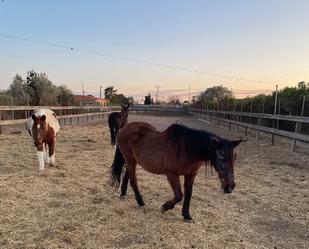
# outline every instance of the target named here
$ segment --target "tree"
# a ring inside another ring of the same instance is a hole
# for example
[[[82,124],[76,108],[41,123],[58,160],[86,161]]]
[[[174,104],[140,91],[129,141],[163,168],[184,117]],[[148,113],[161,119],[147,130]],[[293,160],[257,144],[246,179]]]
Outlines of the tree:
[[[123,104],[127,105],[129,102],[128,98],[126,97],[122,94],[118,94],[114,95],[110,100],[110,103],[113,104]]]
[[[303,82],[299,82],[297,87],[286,87],[278,93],[279,98],[280,96],[281,103],[281,107],[286,114],[293,115],[300,115],[301,113],[303,97],[307,95],[309,95],[309,83],[302,81]]]
[[[233,96],[232,91],[231,91],[227,88],[220,85],[221,86],[216,86],[209,88],[208,88],[198,96],[198,101],[204,102],[209,101],[219,101],[225,99],[232,98]]]
[[[51,81],[48,79],[46,74],[41,72],[42,73],[37,73],[32,70],[27,72],[26,89],[31,98],[31,104],[34,105],[52,105],[56,103],[56,98],[55,98],[57,90],[57,87],[53,85]]]
[[[11,105],[11,98],[9,94],[8,95],[7,91],[4,91],[0,90],[0,105]]]
[[[12,83],[11,83],[7,92],[7,94],[11,96],[13,101],[14,105],[19,105],[28,104],[30,96],[28,95],[26,90],[25,87],[24,81],[20,75],[16,74],[14,78]]]
[[[117,91],[118,90],[114,89],[114,86],[110,86],[106,88],[105,87],[104,92],[105,98],[110,100],[115,96],[116,96]]]
[[[132,96],[130,96],[127,98],[129,103],[132,105],[134,104],[134,97]]]
[[[147,96],[145,96],[144,104],[147,105],[152,105],[154,102],[152,98],[151,97],[151,96],[149,92]]]
[[[62,85],[58,87],[57,92],[57,102],[62,106],[67,106],[74,105],[75,103],[74,96],[71,90],[66,87],[68,86]]]

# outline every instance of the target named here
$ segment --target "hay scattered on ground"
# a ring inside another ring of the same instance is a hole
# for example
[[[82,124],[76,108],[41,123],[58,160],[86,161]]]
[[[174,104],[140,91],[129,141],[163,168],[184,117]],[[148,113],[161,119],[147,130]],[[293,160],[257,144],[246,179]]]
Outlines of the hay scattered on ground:
[[[258,141],[251,139],[246,143],[239,146],[236,167],[236,191],[230,195],[221,194],[216,174],[208,171],[208,176],[202,168],[194,186],[191,208],[194,223],[188,224],[183,222],[181,214],[181,205],[177,205],[174,210],[161,214],[160,209],[161,204],[172,196],[172,192],[164,176],[153,175],[138,168],[138,180],[146,205],[143,209],[138,209],[131,188],[125,201],[119,198],[119,192],[108,186],[109,168],[114,156],[114,150],[109,141],[109,133],[107,127],[101,124],[90,126],[62,128],[56,150],[56,167],[48,167],[43,175],[37,175],[37,160],[35,150],[27,133],[0,135],[0,248],[187,248],[309,248],[309,198],[308,165],[309,155],[302,153],[290,153],[287,146],[271,146],[267,140]],[[141,119],[155,124],[161,129],[176,121],[189,124],[196,127],[204,125],[188,118],[131,116],[131,120]],[[216,130],[223,135],[232,136],[224,130]],[[214,130],[218,128],[208,127]]]

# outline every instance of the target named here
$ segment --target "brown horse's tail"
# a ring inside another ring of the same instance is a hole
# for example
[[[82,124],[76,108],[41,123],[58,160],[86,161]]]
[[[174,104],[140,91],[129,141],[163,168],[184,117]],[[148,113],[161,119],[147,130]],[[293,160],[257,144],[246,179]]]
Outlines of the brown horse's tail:
[[[125,161],[121,152],[117,146],[115,154],[113,163],[111,167],[111,174],[110,181],[112,186],[116,186],[117,187],[119,186],[121,177],[122,169],[125,163]]]

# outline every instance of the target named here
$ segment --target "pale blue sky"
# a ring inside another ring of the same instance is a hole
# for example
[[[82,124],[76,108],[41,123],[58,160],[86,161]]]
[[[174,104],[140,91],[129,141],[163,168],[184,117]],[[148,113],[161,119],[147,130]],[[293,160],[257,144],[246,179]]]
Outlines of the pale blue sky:
[[[294,85],[301,80],[309,80],[309,1],[261,0],[252,1],[239,0],[197,1],[164,0],[77,1],[44,1],[4,0],[0,5],[0,89],[6,89],[17,72],[25,77],[27,70],[44,71],[55,84],[66,84],[76,92],[80,91],[82,81],[88,93],[98,92],[99,86],[114,85],[121,93],[143,95],[149,91],[154,91],[154,85],[160,85],[162,92],[173,89],[187,89],[190,84],[193,91],[220,84],[236,90],[261,90],[274,89],[277,82],[281,88],[286,85]],[[147,65],[63,49],[2,37],[1,34],[11,35],[120,56],[145,60],[156,63],[167,64],[202,71],[264,81],[260,83],[253,81],[231,79]]]

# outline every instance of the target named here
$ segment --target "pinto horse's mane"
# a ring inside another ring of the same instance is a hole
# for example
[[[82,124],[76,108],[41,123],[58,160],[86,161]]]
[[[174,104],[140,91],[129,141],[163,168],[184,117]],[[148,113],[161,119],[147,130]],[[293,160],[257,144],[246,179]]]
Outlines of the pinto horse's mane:
[[[211,164],[209,165],[213,167],[216,159],[216,153],[215,148],[211,140],[215,139],[221,143],[229,143],[229,141],[217,135],[207,131],[194,129],[180,124],[173,124],[167,128],[166,131],[169,137],[174,144],[177,148],[177,154],[182,153],[180,152],[185,151],[189,157],[203,157],[206,164]]]
[[[60,129],[59,123],[58,122],[56,118],[56,114],[51,110],[47,108],[38,108],[34,110],[32,115],[36,116],[37,117],[45,115],[46,119],[46,124],[48,124],[48,126],[54,129],[55,133],[58,133]],[[33,123],[33,119],[30,117],[28,121],[27,127],[29,131],[30,129],[31,131]]]

